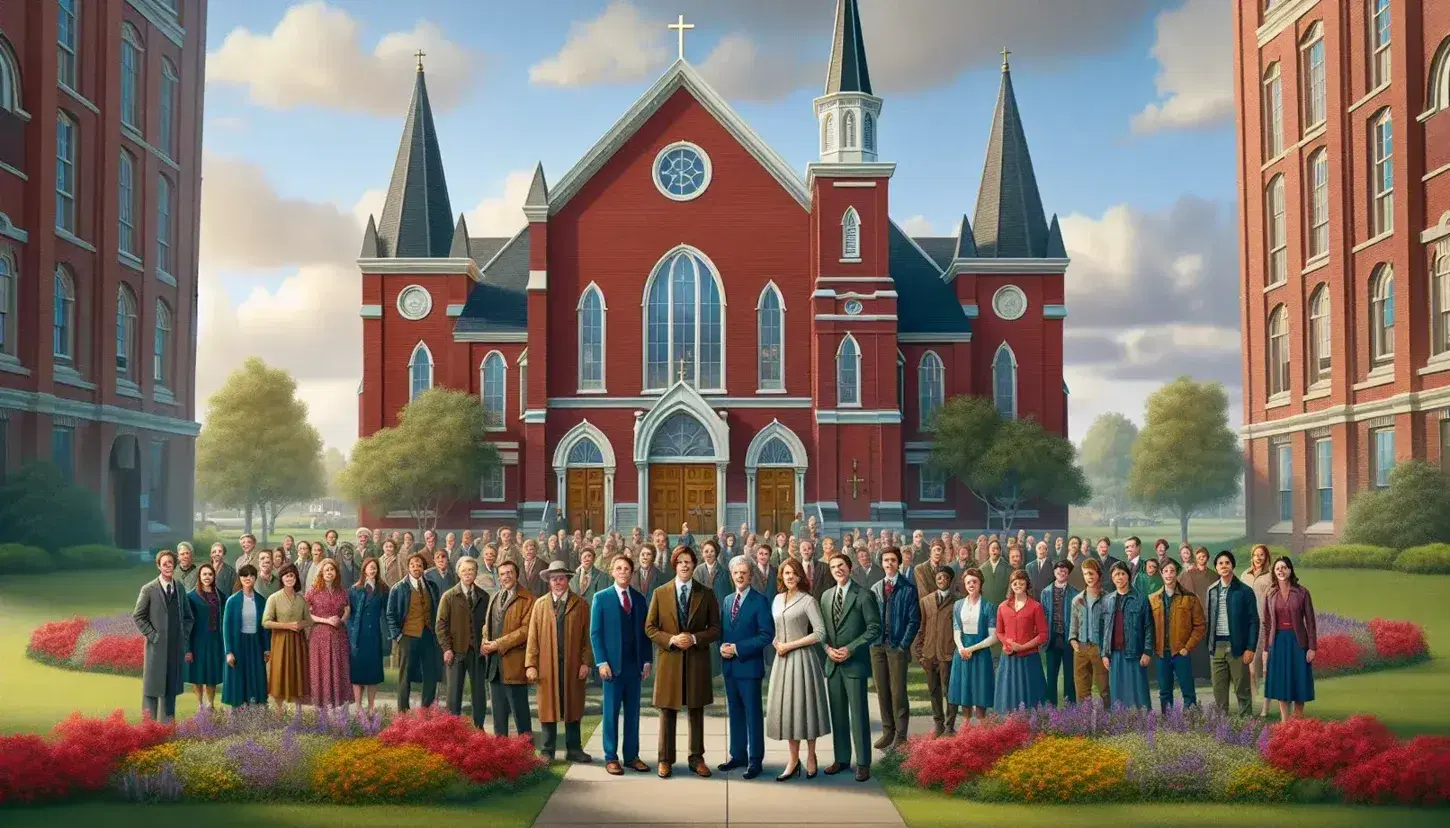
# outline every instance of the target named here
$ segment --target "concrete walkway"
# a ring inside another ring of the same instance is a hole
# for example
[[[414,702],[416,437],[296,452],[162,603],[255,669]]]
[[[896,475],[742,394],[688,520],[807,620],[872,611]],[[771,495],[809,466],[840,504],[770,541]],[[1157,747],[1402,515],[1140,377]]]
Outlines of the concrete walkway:
[[[874,775],[867,783],[857,783],[852,772],[806,780],[804,775],[783,784],[774,780],[790,761],[787,744],[767,739],[763,774],[750,781],[742,779],[744,768],[721,774],[715,767],[728,759],[727,720],[714,716],[706,716],[706,754],[713,776],[708,780],[693,776],[684,761],[688,745],[688,725],[683,715],[679,724],[679,759],[671,780],[657,778],[658,716],[647,706],[641,719],[641,759],[652,767],[647,774],[627,770],[622,777],[612,777],[604,770],[602,724],[585,748],[594,758],[594,764],[572,766],[534,824],[538,828],[560,828],[588,825],[615,826],[692,826],[753,826],[841,825],[856,828],[904,828],[904,822]],[[822,770],[834,761],[830,735],[817,741],[817,759]],[[879,734],[872,698],[873,730]],[[724,700],[717,695],[716,707],[725,710]]]

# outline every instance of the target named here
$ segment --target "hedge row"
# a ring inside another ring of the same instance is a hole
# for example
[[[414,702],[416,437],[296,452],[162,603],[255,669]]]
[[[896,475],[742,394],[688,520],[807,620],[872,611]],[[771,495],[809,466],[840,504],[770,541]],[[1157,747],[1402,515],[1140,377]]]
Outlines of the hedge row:
[[[1388,569],[1417,574],[1450,574],[1450,544],[1438,543],[1414,547],[1400,551],[1388,547],[1358,544],[1339,544],[1313,548],[1297,559],[1298,565],[1308,568],[1375,569]]]
[[[125,568],[137,564],[137,556],[122,549],[104,545],[95,544],[66,547],[53,554],[39,547],[11,543],[0,545],[0,574],[17,574],[66,570]]]

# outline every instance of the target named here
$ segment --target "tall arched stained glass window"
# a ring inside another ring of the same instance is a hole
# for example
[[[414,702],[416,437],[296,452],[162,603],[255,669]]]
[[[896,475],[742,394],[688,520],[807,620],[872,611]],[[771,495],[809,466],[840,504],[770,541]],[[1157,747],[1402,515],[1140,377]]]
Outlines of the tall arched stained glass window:
[[[1015,355],[1007,344],[1003,343],[999,348],[994,358],[993,367],[994,404],[1000,416],[1004,418],[1017,418],[1017,364]]]
[[[718,277],[699,254],[682,248],[663,261],[651,276],[646,290],[645,311],[645,391],[660,391],[682,378],[700,390],[724,391],[723,370],[723,334],[724,304]]]

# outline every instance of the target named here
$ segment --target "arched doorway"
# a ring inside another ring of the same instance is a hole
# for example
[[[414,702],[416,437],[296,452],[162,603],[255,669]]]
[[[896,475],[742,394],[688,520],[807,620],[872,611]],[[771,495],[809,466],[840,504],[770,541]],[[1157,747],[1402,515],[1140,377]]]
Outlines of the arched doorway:
[[[115,438],[109,455],[108,468],[112,498],[112,526],[115,545],[122,549],[131,550],[141,549],[141,481],[139,457],[139,444],[135,436],[122,434]]]
[[[789,532],[796,513],[803,510],[804,482],[807,460],[804,444],[792,430],[775,420],[753,438],[746,455],[746,466],[748,509],[756,531],[768,533]]]
[[[616,469],[615,456],[608,438],[602,431],[585,420],[567,433],[557,446],[553,461],[557,483],[557,496],[569,530],[593,530],[597,535],[614,527],[614,477]]]
[[[698,535],[715,533],[724,514],[725,496],[725,471],[729,457],[729,430],[722,415],[714,411],[697,391],[685,382],[677,381],[650,412],[637,414],[634,457],[639,474],[639,512],[650,530],[661,529],[672,535],[679,532],[681,524],[688,523],[692,532]]]

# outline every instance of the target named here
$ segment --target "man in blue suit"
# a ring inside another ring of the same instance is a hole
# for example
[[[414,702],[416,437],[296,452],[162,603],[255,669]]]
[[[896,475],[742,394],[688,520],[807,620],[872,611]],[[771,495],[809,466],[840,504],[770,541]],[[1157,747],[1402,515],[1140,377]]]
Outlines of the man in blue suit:
[[[611,564],[612,586],[595,594],[591,605],[590,634],[593,656],[603,683],[603,738],[607,773],[617,776],[623,775],[625,766],[640,773],[650,769],[639,757],[639,743],[642,681],[650,675],[654,647],[645,632],[645,621],[649,606],[647,597],[631,586],[635,563],[628,557],[620,554]],[[624,753],[627,759],[621,764],[618,750],[620,713],[624,718]]]
[[[722,672],[724,677],[729,719],[729,760],[718,766],[723,773],[746,765],[745,780],[760,776],[764,755],[764,715],[762,699],[762,682],[765,667],[763,654],[776,636],[769,600],[751,587],[751,565],[742,556],[731,560],[729,572],[735,588],[728,596],[720,595]]]

